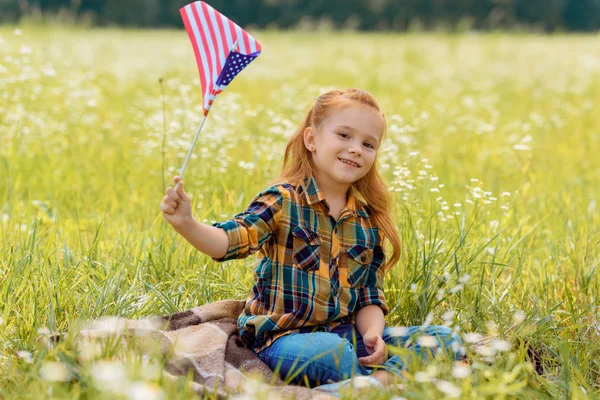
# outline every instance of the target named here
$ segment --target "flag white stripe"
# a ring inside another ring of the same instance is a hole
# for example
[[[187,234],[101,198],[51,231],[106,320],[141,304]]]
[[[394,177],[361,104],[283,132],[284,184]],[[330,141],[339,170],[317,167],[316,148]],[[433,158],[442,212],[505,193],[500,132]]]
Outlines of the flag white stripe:
[[[243,38],[243,34],[241,28],[236,24],[234,24],[235,27],[238,40],[238,44],[240,49],[240,52],[243,54],[247,54],[247,50],[245,46],[245,42]]]
[[[257,51],[256,44],[255,40],[254,39],[251,35],[248,35],[250,46],[250,53],[253,53]]]
[[[228,48],[227,51],[227,55],[229,54],[229,50],[233,44],[234,43],[234,39],[232,37],[230,26],[230,22],[225,16],[221,14],[220,16],[223,24]]]
[[[197,43],[201,61],[203,66],[202,71],[204,75],[206,84],[206,92],[202,94],[204,99],[207,99],[210,86],[210,81],[209,70],[207,62],[206,57],[203,53],[203,47],[202,40],[192,9],[191,10],[192,5],[185,7],[185,10],[191,27],[195,37],[196,43]],[[204,101],[205,106],[208,101]]]
[[[208,49],[210,53],[211,59],[212,68],[211,73],[210,87],[214,87],[214,83],[216,82],[217,76],[216,56],[214,52],[214,46],[211,45],[211,36],[207,26],[207,22],[202,11],[200,3],[196,2],[195,4],[200,18],[200,22],[205,36],[207,40],[208,45]]]
[[[225,62],[226,52],[227,49],[223,49],[222,39],[219,27],[217,21],[215,17],[215,11],[211,6],[206,5],[211,22],[213,27],[213,31],[214,31],[218,49],[219,51],[219,66],[221,69]]]

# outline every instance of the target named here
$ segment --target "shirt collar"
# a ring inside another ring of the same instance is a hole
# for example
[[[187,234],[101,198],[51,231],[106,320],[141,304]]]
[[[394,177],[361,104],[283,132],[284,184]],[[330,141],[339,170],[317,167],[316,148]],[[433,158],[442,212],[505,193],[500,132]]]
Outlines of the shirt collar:
[[[301,186],[303,191],[306,202],[311,205],[322,202],[328,210],[329,207],[322,191],[318,189],[316,179],[311,176],[305,178]],[[357,198],[356,194],[356,190],[353,185],[351,185],[346,207],[353,216],[370,217],[365,203]]]

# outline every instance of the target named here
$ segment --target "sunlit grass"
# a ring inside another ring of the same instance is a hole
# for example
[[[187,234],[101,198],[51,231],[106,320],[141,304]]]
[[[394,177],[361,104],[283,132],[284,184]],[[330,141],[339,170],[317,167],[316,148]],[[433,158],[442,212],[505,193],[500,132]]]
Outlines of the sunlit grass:
[[[196,219],[208,222],[226,219],[238,212],[279,172],[286,139],[300,122],[313,98],[329,87],[358,87],[372,91],[384,109],[390,130],[378,160],[395,199],[395,213],[403,241],[403,259],[386,281],[389,325],[450,324],[468,340],[492,336],[496,339],[470,351],[475,361],[470,370],[445,360],[411,367],[402,391],[390,392],[388,396],[498,398],[505,396],[522,398],[581,397],[600,394],[599,256],[600,134],[600,41],[595,36],[423,35],[288,34],[256,32],[265,52],[218,97],[185,175],[186,190],[193,195]],[[220,299],[245,298],[252,283],[252,259],[218,264],[193,249],[163,221],[158,207],[166,187],[181,166],[202,113],[194,56],[184,31],[71,30],[0,27],[0,393],[5,398],[115,396],[93,382],[106,364],[80,363],[81,353],[71,341],[49,349],[40,338],[48,332],[76,331],[78,322],[113,314],[132,318],[168,314]],[[139,389],[170,398],[184,398],[192,392],[145,371],[152,362],[129,356],[123,395]],[[529,363],[528,345],[538,352],[545,373],[538,377]],[[110,364],[118,352],[105,349],[95,359]]]

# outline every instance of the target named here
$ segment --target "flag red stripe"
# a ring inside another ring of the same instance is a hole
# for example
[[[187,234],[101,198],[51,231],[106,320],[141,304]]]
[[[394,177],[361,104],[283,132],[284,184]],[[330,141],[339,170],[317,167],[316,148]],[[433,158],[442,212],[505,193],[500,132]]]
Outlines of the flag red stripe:
[[[225,59],[229,53],[229,47],[227,43],[227,39],[224,27],[220,15],[216,15],[216,18],[218,26],[220,33],[222,44],[225,54]],[[219,14],[218,13],[215,9],[215,14]],[[224,59],[223,64],[225,61]]]
[[[215,52],[217,71],[214,72],[219,72],[222,68],[220,53],[216,45],[217,43],[216,36],[214,32],[214,28],[207,7],[206,3],[201,2],[202,9],[204,17],[207,22],[209,32],[210,36],[210,40],[213,46]],[[216,81],[216,79],[213,80]]]
[[[228,25],[234,44],[237,39],[239,39],[237,36],[234,24],[233,23],[231,20],[228,20]],[[239,46],[238,47],[239,49]]]
[[[186,13],[185,8],[181,8],[180,13],[193,48],[197,64],[199,71],[203,70],[202,65],[201,57],[199,51],[199,47],[189,21]],[[205,78],[203,73],[199,73],[201,85],[203,91],[206,86]],[[204,96],[204,93],[201,94]]]
[[[245,46],[248,53],[252,52],[251,51],[250,48],[250,44],[249,40],[248,35],[243,29],[242,31],[242,35],[244,39]]]
[[[203,86],[203,96],[205,96],[212,91],[213,87],[212,70],[212,58],[209,49],[209,45],[206,39],[207,39],[201,30],[202,24],[199,15],[198,15],[196,7],[192,7],[193,15],[198,27],[200,35],[202,39],[202,44],[203,52],[205,56],[207,61],[206,63],[208,67],[209,71],[209,81],[206,86]]]

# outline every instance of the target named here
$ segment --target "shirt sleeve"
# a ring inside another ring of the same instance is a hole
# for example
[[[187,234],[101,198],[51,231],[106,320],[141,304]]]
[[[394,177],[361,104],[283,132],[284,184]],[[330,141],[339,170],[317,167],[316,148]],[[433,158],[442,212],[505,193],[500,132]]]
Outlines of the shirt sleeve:
[[[266,241],[268,241],[276,230],[283,203],[283,196],[281,191],[277,187],[273,186],[258,194],[252,201],[246,210],[225,221],[215,223],[211,225],[222,229],[227,233],[229,242],[227,252],[223,257],[219,258],[212,257],[213,260],[219,262],[234,259],[244,258],[258,251]]]
[[[366,275],[365,284],[359,288],[357,307],[357,311],[362,308],[369,305],[376,305],[380,306],[385,316],[389,311],[385,298],[383,288],[385,271],[382,266],[385,259],[385,255],[379,241],[374,250],[373,259],[367,270]]]

